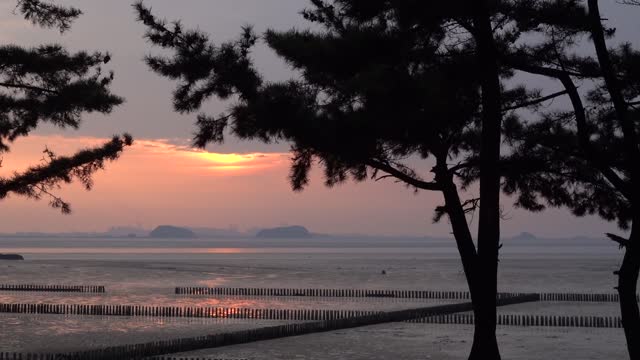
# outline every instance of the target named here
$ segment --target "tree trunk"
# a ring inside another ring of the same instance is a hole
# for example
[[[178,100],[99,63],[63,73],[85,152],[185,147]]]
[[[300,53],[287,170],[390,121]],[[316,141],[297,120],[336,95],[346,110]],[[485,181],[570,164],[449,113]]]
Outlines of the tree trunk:
[[[500,359],[500,355],[496,333],[496,295],[489,290],[477,292],[474,296],[474,314],[475,320],[473,344],[469,358],[471,360]],[[491,288],[491,282],[496,283],[490,278],[482,278],[479,282],[480,289]]]
[[[640,253],[639,249],[640,241],[640,231],[636,228],[640,227],[634,219],[633,228],[625,252],[624,258],[619,272],[618,285],[619,301],[622,321],[626,339],[628,352],[631,360],[640,360],[640,312],[636,296],[637,290],[637,284],[640,271]]]
[[[443,193],[445,200],[445,204],[463,266],[469,289],[474,310],[475,323],[473,344],[469,359],[500,359],[496,335],[496,297],[497,291],[496,276],[487,276],[480,268],[479,260],[473,240],[457,190],[450,175],[446,175],[446,171],[441,172],[438,176],[438,182],[443,185]]]
[[[443,189],[445,204],[462,262],[469,289],[474,310],[474,335],[472,349],[469,356],[470,360],[483,359],[500,359],[500,355],[496,335],[496,313],[497,279],[496,275],[486,275],[492,274],[493,270],[483,272],[472,238],[455,184],[451,181],[444,184]]]
[[[464,210],[455,184],[451,175],[447,173],[446,165],[442,165],[442,171],[437,175],[438,183],[442,185],[442,190],[445,201],[445,208],[450,221],[453,233],[457,246],[470,292],[473,295],[478,287],[474,276],[478,274],[477,254],[474,242],[469,228]]]
[[[482,128],[480,152],[480,201],[478,239],[478,267],[480,291],[476,292],[475,297],[476,330],[470,359],[499,360],[500,356],[496,339],[496,307],[498,256],[500,237],[500,170],[499,166],[500,156],[502,112],[501,86],[497,52],[490,15],[495,1],[477,0],[472,3],[474,15],[473,23],[474,29],[473,35],[476,42],[481,83],[482,97]]]
[[[474,279],[474,289],[471,293],[475,321],[473,342],[469,360],[500,360],[501,358],[497,341],[496,330],[496,319],[497,313],[496,308],[497,286],[497,267],[486,269],[487,264],[482,262],[482,258],[479,258],[479,265],[477,274]]]

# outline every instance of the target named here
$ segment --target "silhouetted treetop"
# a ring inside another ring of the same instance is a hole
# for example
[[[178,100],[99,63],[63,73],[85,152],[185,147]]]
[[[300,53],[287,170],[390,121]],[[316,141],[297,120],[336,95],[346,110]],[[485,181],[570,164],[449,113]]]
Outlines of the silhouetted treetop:
[[[203,147],[212,142],[222,142],[226,130],[241,138],[265,141],[288,141],[294,144],[294,188],[300,188],[307,180],[302,176],[315,157],[321,159],[330,185],[346,179],[349,172],[357,179],[366,179],[366,160],[376,159],[382,164],[395,166],[412,154],[426,157],[438,153],[460,164],[455,169],[467,185],[476,180],[477,174],[479,90],[472,13],[468,1],[435,2],[386,0],[362,1],[347,0],[327,1],[315,0],[312,7],[302,12],[305,18],[322,26],[320,30],[267,31],[259,36],[247,27],[238,40],[216,44],[202,31],[184,29],[180,23],[158,20],[141,1],[135,5],[140,21],[147,25],[147,38],[154,44],[174,51],[171,56],[147,56],[147,62],[155,72],[179,82],[174,93],[174,107],[181,112],[197,111],[205,100],[213,96],[236,100],[228,111],[218,116],[198,114],[195,145]],[[600,75],[597,61],[570,51],[588,29],[588,13],[582,0],[553,1],[500,1],[491,9],[501,64],[500,69],[503,79],[511,78],[516,71],[537,71],[568,74],[582,78],[595,78]],[[544,102],[567,94],[566,90],[548,95],[526,86],[513,85],[502,89],[505,131],[517,130],[520,117],[514,110],[526,107],[534,110]],[[254,66],[249,53],[256,41],[263,41],[302,76],[294,80],[272,83],[265,81]],[[529,195],[524,194],[519,204],[541,209],[540,203],[533,204]],[[562,48],[559,59],[554,48]],[[514,193],[513,187],[504,187],[507,192]]]
[[[433,187],[419,178],[414,171],[401,162],[415,154],[425,158],[435,153],[446,158],[450,152],[461,153],[468,147],[463,140],[468,127],[474,127],[479,101],[476,65],[468,44],[448,47],[442,24],[424,23],[417,18],[410,26],[397,26],[392,18],[385,25],[365,17],[351,16],[358,9],[351,7],[330,14],[323,2],[314,2],[319,7],[314,11],[306,11],[305,16],[324,23],[324,31],[268,31],[260,37],[247,27],[238,40],[215,45],[209,39],[208,35],[196,30],[186,30],[178,23],[169,24],[155,18],[141,2],[135,5],[140,20],[147,25],[147,37],[153,44],[174,50],[172,57],[148,56],[146,61],[155,72],[179,82],[174,94],[175,109],[182,112],[196,111],[211,96],[236,100],[227,113],[216,117],[204,114],[198,116],[195,145],[203,147],[212,142],[222,142],[227,129],[240,138],[266,141],[287,141],[293,144],[294,155],[291,176],[294,188],[300,189],[308,182],[307,173],[316,158],[323,165],[328,186],[346,180],[350,175],[361,181],[368,177],[367,167],[395,172],[414,185]],[[298,79],[274,83],[265,81],[257,72],[250,56],[250,48],[260,39],[303,75]],[[439,31],[427,32],[425,26]]]
[[[174,93],[174,105],[177,111],[184,112],[194,111],[200,107],[203,101],[214,95],[226,99],[234,95],[246,97],[251,97],[253,92],[262,84],[262,80],[253,67],[248,55],[250,48],[255,44],[256,38],[251,29],[246,27],[240,39],[217,46],[210,43],[208,36],[197,30],[184,30],[180,22],[175,22],[171,25],[157,19],[140,3],[134,5],[138,11],[139,20],[148,26],[146,36],[153,44],[176,51],[175,57],[155,56],[146,56],[146,62],[155,71],[171,79],[181,80]]]
[[[632,195],[631,168],[623,155],[628,140],[615,107],[598,57],[584,52],[585,41],[593,37],[594,27],[602,27],[602,39],[614,36],[616,30],[600,25],[600,18],[595,25],[584,1],[568,1],[563,5],[572,16],[565,18],[554,13],[539,12],[536,18],[545,34],[544,41],[528,41],[505,51],[506,65],[516,70],[558,80],[571,103],[568,109],[540,109],[537,118],[525,122],[511,121],[505,123],[505,136],[513,151],[505,160],[505,173],[504,192],[517,195],[517,205],[533,211],[544,210],[546,206],[567,207],[577,215],[596,214],[609,221],[617,221],[621,227],[628,228],[632,215],[631,202]],[[633,105],[639,98],[638,77],[640,55],[628,44],[624,44],[608,50],[613,72],[633,117],[638,117],[638,109]],[[530,27],[531,17],[517,17],[517,21]],[[577,81],[590,80],[578,87]],[[636,134],[640,130],[635,122]],[[581,45],[583,50],[576,56]],[[634,141],[638,147],[637,134]]]
[[[0,154],[9,152],[11,143],[19,137],[28,136],[42,121],[63,128],[78,128],[84,113],[97,112],[107,114],[123,102],[122,98],[111,93],[110,86],[114,77],[112,72],[104,72],[102,67],[110,61],[109,53],[80,51],[73,54],[60,45],[51,44],[28,48],[12,44],[0,46]],[[12,194],[38,199],[48,196],[51,205],[67,214],[70,210],[69,204],[53,193],[61,184],[78,180],[88,191],[93,186],[92,176],[96,171],[104,168],[105,162],[117,159],[125,147],[132,144],[132,137],[126,134],[114,138],[101,146],[83,150],[72,156],[59,156],[49,149],[45,149],[43,163],[5,177],[0,177],[0,200]],[[16,9],[27,20],[44,27],[56,27],[63,33],[70,28],[72,21],[82,14],[80,10],[37,0],[19,0]]]

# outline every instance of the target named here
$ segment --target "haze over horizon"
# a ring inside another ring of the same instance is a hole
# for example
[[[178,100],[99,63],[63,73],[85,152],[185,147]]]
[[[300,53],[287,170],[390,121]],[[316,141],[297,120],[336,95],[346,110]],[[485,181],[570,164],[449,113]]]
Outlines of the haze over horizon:
[[[46,126],[31,136],[19,139],[3,162],[0,174],[6,174],[38,162],[46,145],[60,154],[70,154],[76,149],[97,144],[116,133],[129,132],[135,137],[135,144],[121,159],[96,176],[94,190],[86,193],[76,185],[63,188],[58,193],[73,205],[73,214],[65,216],[47,206],[46,201],[39,202],[11,197],[3,202],[0,211],[3,221],[0,232],[52,232],[103,231],[111,226],[130,225],[150,228],[161,223],[197,227],[226,227],[236,223],[241,228],[301,224],[318,233],[363,233],[379,235],[418,235],[449,236],[450,230],[446,220],[439,224],[431,224],[433,209],[441,203],[441,195],[423,192],[417,193],[391,181],[351,183],[329,189],[325,188],[319,173],[315,171],[309,188],[299,194],[291,191],[288,181],[288,145],[251,143],[232,141],[199,152],[189,147],[195,115],[182,116],[174,112],[171,105],[171,93],[174,85],[149,71],[141,59],[153,49],[143,40],[144,26],[137,23],[129,1],[67,0],[59,3],[80,7],[85,13],[74,25],[70,32],[62,36],[54,30],[38,29],[11,12],[15,4],[12,0],[0,3],[0,42],[36,45],[51,42],[63,43],[73,49],[108,50],[114,58],[107,68],[115,71],[114,91],[128,100],[110,116],[87,115],[79,131],[62,131]],[[258,32],[271,28],[282,29],[308,27],[298,12],[307,5],[307,1],[291,0],[220,0],[216,1],[192,0],[186,7],[169,0],[147,0],[157,14],[173,19],[181,19],[186,27],[197,27],[210,33],[218,41],[236,38],[244,24],[253,24]],[[528,231],[542,237],[599,236],[606,232],[620,232],[614,223],[607,223],[596,217],[575,218],[566,210],[548,210],[538,215],[511,208],[509,199],[504,200],[505,217],[502,230],[505,237]],[[256,61],[272,80],[291,77],[293,72],[263,46],[259,46],[254,54]],[[622,7],[606,7],[606,16],[627,27],[618,27],[621,37],[638,31],[640,25],[634,18],[635,12],[625,13]],[[223,111],[227,105],[212,99],[205,110],[215,114]]]
[[[176,224],[159,224],[151,228],[145,228],[134,225],[130,226],[112,226],[105,230],[99,231],[57,232],[20,231],[12,232],[0,232],[0,237],[5,238],[23,237],[28,238],[47,238],[67,240],[64,236],[70,236],[75,239],[80,238],[99,238],[104,237],[115,238],[159,238],[151,235],[155,229],[170,227],[178,230],[185,229],[195,232],[195,239],[208,240],[225,239],[229,238],[242,240],[253,239],[261,230],[272,230],[296,227],[302,227],[308,231],[310,235],[303,238],[324,239],[336,239],[357,240],[395,238],[399,240],[446,240],[452,240],[451,246],[455,247],[454,239],[452,234],[439,236],[428,234],[417,235],[405,234],[380,234],[358,233],[316,232],[301,224],[283,224],[261,227],[244,227],[233,224],[226,227],[209,227],[187,226]],[[583,239],[590,242],[596,240],[599,245],[611,244],[605,234],[550,236],[544,236],[526,231],[518,233],[501,235],[502,240],[510,240],[525,241],[524,244],[530,245],[529,241],[542,241],[546,240],[559,241],[564,244],[563,240],[571,241],[576,240],[582,241],[577,246],[584,246]],[[271,236],[271,239],[283,240],[290,239],[297,240],[302,239],[285,235],[281,238]],[[182,239],[182,236],[178,236],[174,239]]]

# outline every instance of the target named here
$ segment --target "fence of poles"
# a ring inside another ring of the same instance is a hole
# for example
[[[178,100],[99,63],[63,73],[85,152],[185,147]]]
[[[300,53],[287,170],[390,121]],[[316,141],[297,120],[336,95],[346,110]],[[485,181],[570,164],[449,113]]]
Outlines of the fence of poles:
[[[0,352],[0,360],[60,360],[73,359],[67,354],[56,354],[34,353],[26,353],[4,352]],[[245,358],[239,359],[232,359],[201,357],[183,357],[161,356],[156,356],[152,357],[145,357],[144,360],[250,360]]]
[[[352,317],[329,319],[318,321],[293,323],[196,337],[157,341],[145,343],[110,347],[86,351],[62,354],[28,355],[33,357],[15,358],[22,360],[106,360],[141,359],[169,354],[185,352],[272,339],[372,325],[393,322],[405,321],[437,315],[444,315],[468,311],[472,310],[472,303],[462,303],[443,305],[414,309],[385,312],[380,312]],[[525,302],[537,301],[539,297],[535,294],[512,298],[505,298],[498,301],[499,306]]]
[[[594,328],[622,328],[622,322],[620,317],[614,316],[592,316],[570,315],[548,315],[516,314],[497,314],[497,325],[508,326],[556,327],[571,327]],[[474,324],[474,318],[473,314],[446,314],[409,320],[409,322],[416,323],[441,324],[458,324],[469,325]]]
[[[178,295],[213,295],[236,296],[260,296],[283,297],[325,297],[348,298],[387,298],[410,299],[434,299],[451,300],[470,299],[470,293],[466,291],[447,291],[413,290],[347,289],[295,288],[264,288],[202,287],[176,287],[174,292]],[[577,293],[555,292],[553,293],[538,293],[541,301],[600,302],[619,302],[619,294],[609,293]],[[511,297],[525,295],[525,293],[513,292],[503,292],[498,294],[498,297]],[[640,296],[636,297],[640,300]]]
[[[472,303],[459,303],[432,307],[377,313],[355,317],[296,323],[272,326],[197,337],[150,342],[146,343],[112,347],[89,351],[65,354],[64,360],[104,360],[127,359],[139,359],[147,357],[219,347],[300,335],[393,322],[397,322],[436,315],[443,315],[472,310]],[[500,305],[532,301],[537,301],[537,296],[529,295],[518,298],[501,300]]]
[[[67,285],[45,284],[0,284],[0,291],[21,292],[61,292],[84,293],[105,293],[105,286],[99,285]]]
[[[198,318],[225,318],[271,320],[294,320],[309,321],[330,320],[371,316],[381,313],[383,311],[351,310],[303,309],[285,309],[269,308],[261,309],[226,307],[186,307],[164,306],[126,305],[82,304],[52,304],[0,303],[0,313],[52,314],[72,315],[107,316],[175,317]],[[539,296],[534,294],[500,298],[499,303],[503,305],[531,301],[538,301]]]

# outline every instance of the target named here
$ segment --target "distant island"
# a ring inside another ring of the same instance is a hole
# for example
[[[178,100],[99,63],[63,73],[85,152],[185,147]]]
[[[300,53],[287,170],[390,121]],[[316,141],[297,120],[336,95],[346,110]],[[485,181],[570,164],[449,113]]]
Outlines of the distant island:
[[[256,235],[256,237],[261,238],[309,238],[313,236],[305,227],[301,226],[288,226],[286,227],[279,227],[267,229],[263,229],[259,231]]]
[[[235,228],[232,227],[224,229],[225,228],[218,228],[196,227],[189,227],[189,229],[195,233],[198,238],[238,238],[249,237],[250,235],[246,233],[241,232]]]
[[[23,256],[16,254],[0,254],[0,260],[24,260]]]
[[[196,234],[192,231],[186,228],[179,227],[168,225],[162,225],[157,227],[149,233],[149,236],[153,238],[197,238]]]

